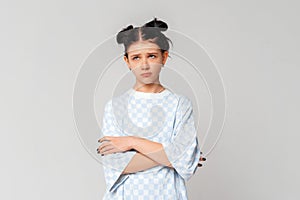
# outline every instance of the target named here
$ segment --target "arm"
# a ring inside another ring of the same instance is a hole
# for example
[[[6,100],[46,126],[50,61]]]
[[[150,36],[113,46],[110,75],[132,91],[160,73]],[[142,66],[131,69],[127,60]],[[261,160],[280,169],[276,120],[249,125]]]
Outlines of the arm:
[[[174,136],[171,140],[171,142],[167,144],[163,144],[165,152],[169,160],[176,171],[185,181],[189,180],[196,171],[197,167],[200,157],[200,147],[198,143],[197,132],[194,122],[193,113],[193,108],[191,100],[184,96],[180,98],[176,114],[176,120],[174,126]]]
[[[138,153],[135,154],[128,165],[127,166],[122,173],[123,174],[134,173],[139,171],[143,171],[159,165],[161,165],[150,158],[138,152]],[[174,167],[169,167],[172,168]]]
[[[125,151],[127,152],[122,152],[103,156],[101,157],[101,161],[104,173],[104,176],[106,184],[107,189],[109,192],[113,192],[130,176],[126,174],[122,174],[122,173],[126,167],[137,152],[135,151]],[[115,119],[112,107],[112,100],[111,100],[106,103],[106,104],[104,108],[102,128],[101,129],[102,135],[100,136],[111,136],[109,135],[118,136],[123,136],[122,132],[118,127],[115,121]],[[98,153],[100,153],[99,150]]]
[[[175,169],[186,181],[194,173],[198,163],[200,154],[192,114],[192,105],[189,99],[184,98],[183,102],[180,104],[176,118],[176,122],[174,132],[174,138],[170,144],[163,144],[155,142],[142,138],[131,136],[124,136],[118,137],[105,135],[106,136],[100,140],[107,140],[110,141],[102,146],[100,151],[104,155],[113,153],[126,152],[131,149],[136,150],[135,154],[143,154],[143,158],[141,155],[134,155],[128,161],[120,173],[124,174],[148,169],[154,166],[161,165]],[[143,165],[136,166],[137,163],[143,163]]]
[[[129,152],[130,150],[134,150],[138,153],[143,154],[143,157],[139,154],[133,161],[128,167],[130,168],[134,166],[134,164],[146,162],[135,169],[131,169],[134,171],[141,171],[137,169],[147,169],[157,165],[162,165],[168,167],[173,167],[171,163],[168,158],[167,154],[165,153],[164,146],[160,143],[151,141],[144,138],[133,136],[105,136],[98,141],[101,142],[107,141],[102,144],[99,148],[100,153],[105,157],[106,155],[121,152]]]
[[[151,141],[144,138],[132,136],[131,145],[132,149],[133,149],[140,153],[152,160],[148,162],[152,164],[158,163],[157,164],[173,168],[173,167],[168,158],[164,150],[164,148],[162,144],[160,143]]]

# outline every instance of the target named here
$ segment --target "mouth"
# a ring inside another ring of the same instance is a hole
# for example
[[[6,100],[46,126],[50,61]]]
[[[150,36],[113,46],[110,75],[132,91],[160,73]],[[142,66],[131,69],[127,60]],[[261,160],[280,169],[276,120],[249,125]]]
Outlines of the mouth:
[[[149,72],[147,73],[142,73],[141,76],[146,77],[152,76],[150,75],[153,73]]]

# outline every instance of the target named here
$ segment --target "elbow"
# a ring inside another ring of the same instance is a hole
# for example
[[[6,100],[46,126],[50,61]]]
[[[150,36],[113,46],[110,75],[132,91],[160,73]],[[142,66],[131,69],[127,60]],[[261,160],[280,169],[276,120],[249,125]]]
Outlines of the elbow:
[[[185,171],[179,172],[177,173],[186,181],[190,180],[190,179],[195,173],[197,169],[197,167],[194,169],[189,169]]]
[[[188,181],[196,172],[198,168],[197,164],[199,163],[194,162],[193,164],[189,165],[181,166],[177,166],[179,167],[175,168],[176,172],[180,175],[180,177],[186,181]]]
[[[170,161],[168,165],[165,165],[170,168],[175,169]]]

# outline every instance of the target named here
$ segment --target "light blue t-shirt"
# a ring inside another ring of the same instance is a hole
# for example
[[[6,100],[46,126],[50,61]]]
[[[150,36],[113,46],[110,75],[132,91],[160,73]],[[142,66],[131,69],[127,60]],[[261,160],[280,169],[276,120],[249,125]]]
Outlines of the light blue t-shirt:
[[[132,158],[137,152],[133,150],[121,153],[109,154],[102,157],[102,161],[106,185],[107,187],[103,200],[153,200],[184,200],[188,199],[185,182],[190,179],[196,171],[200,156],[200,148],[198,142],[193,115],[193,108],[191,100],[185,96],[174,93],[167,89],[159,93],[149,93],[137,91],[131,88],[119,96],[114,98],[106,103],[104,112],[101,137],[106,136],[125,136],[132,135],[145,138],[152,141],[161,143],[170,162],[175,169],[160,165],[143,171],[129,174],[121,174]]]

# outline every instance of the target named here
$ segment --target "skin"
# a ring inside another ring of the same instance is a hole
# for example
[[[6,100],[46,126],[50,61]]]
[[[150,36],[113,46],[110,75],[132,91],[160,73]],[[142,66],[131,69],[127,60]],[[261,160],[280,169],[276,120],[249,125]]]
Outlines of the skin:
[[[133,173],[154,167],[158,165],[162,165],[174,169],[167,157],[167,156],[161,143],[151,141],[143,138],[132,136],[105,136],[98,140],[98,142],[102,143],[97,149],[98,153],[104,156],[113,153],[125,152],[129,150],[135,150],[137,153],[122,173],[124,174]],[[149,40],[145,41],[140,40],[130,45],[127,51],[128,57],[124,56],[124,60],[131,71],[132,71],[136,78],[136,82],[133,88],[137,91],[155,93],[164,89],[159,80],[159,75],[164,64],[166,63],[168,55],[168,50],[162,53],[158,45]],[[197,167],[202,167],[201,161],[207,160],[201,156]],[[152,74],[148,77],[145,77],[140,74],[149,72]]]
[[[124,60],[131,71],[132,71],[136,78],[136,82],[134,87],[137,91],[146,92],[156,92],[163,88],[163,87],[160,83],[159,79],[159,75],[164,64],[166,63],[168,55],[168,50],[162,53],[158,45],[152,42],[146,41],[139,41],[130,45],[127,51],[128,57],[124,56]],[[148,77],[144,77],[140,74],[145,73],[149,73],[147,72],[153,73]]]

